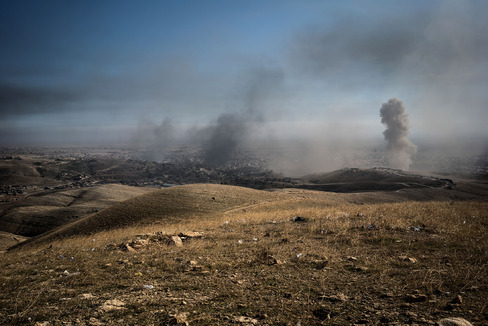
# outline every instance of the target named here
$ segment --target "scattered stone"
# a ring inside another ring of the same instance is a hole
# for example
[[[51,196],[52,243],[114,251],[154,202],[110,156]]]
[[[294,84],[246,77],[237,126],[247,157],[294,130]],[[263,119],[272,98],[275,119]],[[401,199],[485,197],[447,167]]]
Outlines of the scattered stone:
[[[83,293],[78,296],[82,299],[89,300],[97,299],[96,298],[96,296],[95,296],[90,293]]]
[[[191,238],[201,238],[203,237],[203,233],[201,232],[191,231],[187,231],[185,232],[181,232],[177,235],[183,240],[185,240]]]
[[[326,295],[319,297],[319,300],[322,300],[332,302],[345,302],[350,299],[349,298],[349,297],[342,293],[339,293],[335,295],[326,296]]]
[[[173,244],[178,247],[179,247],[183,246],[182,239],[178,236],[171,236],[171,241],[172,243],[170,244]]]
[[[170,318],[168,324],[171,325],[189,325],[188,320],[189,312],[184,312],[174,315],[170,316]]]
[[[307,219],[303,217],[299,216],[296,216],[292,218],[291,221],[294,222],[307,222]]]
[[[152,285],[143,285],[142,287],[145,289],[154,289],[154,286]]]
[[[357,272],[366,272],[370,269],[368,267],[362,266],[352,266],[351,265],[350,270]]]
[[[428,298],[426,295],[420,294],[411,294],[406,296],[406,301],[411,303],[424,302],[428,300]]]
[[[324,269],[328,264],[328,260],[312,260],[311,263],[316,269]]]
[[[112,299],[114,300],[107,300],[100,308],[101,311],[107,312],[116,310],[120,310],[125,309],[125,303],[117,299]]]
[[[351,256],[346,259],[349,261],[356,261],[359,259],[357,257]]]
[[[98,319],[94,317],[91,317],[89,320],[89,325],[92,326],[102,326],[106,324],[102,322]]]
[[[258,320],[250,317],[244,316],[236,316],[235,318],[234,316],[234,321],[240,323],[255,325],[259,324],[258,323]]]
[[[406,256],[399,256],[398,258],[402,261],[408,262],[414,264],[418,262],[419,261],[415,258]]]
[[[129,246],[135,249],[140,249],[147,246],[149,242],[147,239],[136,239],[129,243]]]
[[[450,303],[453,304],[462,304],[463,302],[462,297],[461,295],[457,295],[455,298],[454,297]]]
[[[132,252],[137,251],[128,243],[123,243],[125,244],[121,244],[119,247],[120,250],[125,251]]]
[[[437,325],[440,326],[472,326],[472,324],[468,321],[462,318],[458,317],[448,317],[450,318],[445,318],[437,322]]]
[[[435,325],[436,323],[434,321],[426,319],[426,318],[423,317],[418,320],[418,321],[424,324],[431,325]]]

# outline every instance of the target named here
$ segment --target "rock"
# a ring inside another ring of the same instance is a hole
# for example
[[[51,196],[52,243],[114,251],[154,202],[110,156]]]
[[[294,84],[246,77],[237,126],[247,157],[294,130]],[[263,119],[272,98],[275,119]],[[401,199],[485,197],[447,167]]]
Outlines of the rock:
[[[132,252],[137,251],[128,243],[124,243],[126,244],[122,244],[119,246],[120,250],[125,251]]]
[[[420,302],[424,302],[427,301],[428,297],[426,295],[420,294],[411,294],[406,296],[406,301],[412,303]]]
[[[170,316],[170,318],[168,324],[171,325],[189,325],[188,320],[189,312],[184,312],[174,315]]]
[[[311,263],[316,269],[324,269],[328,264],[328,260],[312,260]]]
[[[90,293],[83,293],[78,296],[82,299],[89,300],[97,299],[96,298],[96,296],[95,296]]]
[[[344,302],[350,299],[349,298],[349,297],[342,293],[338,293],[337,295],[323,296],[319,297],[320,300],[323,300],[331,302]]]
[[[136,239],[129,243],[129,246],[133,248],[134,249],[140,249],[147,246],[149,242],[147,239]]]
[[[423,318],[418,319],[418,321],[424,324],[429,325],[435,325],[436,323],[434,321],[426,319],[427,318],[421,317]]]
[[[203,237],[203,232],[189,231],[185,231],[187,232],[180,232],[178,235],[179,237],[183,239],[194,238],[199,238]]]
[[[109,312],[109,311],[125,309],[125,303],[117,299],[112,299],[114,300],[107,300],[99,309],[105,312]]]
[[[439,326],[472,326],[472,324],[468,321],[462,318],[458,317],[448,317],[450,318],[445,318],[441,320],[436,323]]]
[[[106,324],[102,322],[98,319],[94,317],[91,317],[89,320],[89,325],[92,326],[102,326]]]
[[[305,218],[300,216],[296,216],[292,218],[291,221],[294,222],[305,222],[308,220]]]
[[[351,265],[350,270],[357,272],[366,272],[370,269],[368,267],[362,266],[352,266]]]
[[[240,323],[255,325],[259,324],[258,323],[258,320],[250,317],[244,316],[236,316],[235,318],[234,316],[234,321]]]
[[[454,304],[462,304],[463,301],[461,296],[459,295],[458,295],[449,303]]]
[[[416,258],[405,256],[398,256],[399,260],[407,262],[414,264],[418,262]]]
[[[183,244],[182,239],[178,236],[171,236],[170,238],[171,244],[175,245],[175,246],[179,247],[183,246]]]

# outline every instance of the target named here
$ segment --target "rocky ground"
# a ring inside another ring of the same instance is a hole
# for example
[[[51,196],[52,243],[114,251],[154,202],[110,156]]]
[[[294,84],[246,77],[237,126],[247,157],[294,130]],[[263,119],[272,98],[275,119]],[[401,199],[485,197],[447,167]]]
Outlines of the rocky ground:
[[[1,269],[0,315],[2,324],[81,325],[129,324],[134,325],[364,325],[432,325],[444,318],[461,317],[479,326],[488,323],[488,312],[486,304],[488,259],[486,251],[487,205],[478,203],[412,202],[393,204],[325,206],[319,209],[300,209],[295,200],[293,209],[282,210],[286,204],[281,202],[280,206],[258,205],[233,210],[218,219],[140,229],[104,232],[87,237],[48,243],[32,248],[18,249],[3,255]],[[301,210],[302,216],[289,215]]]

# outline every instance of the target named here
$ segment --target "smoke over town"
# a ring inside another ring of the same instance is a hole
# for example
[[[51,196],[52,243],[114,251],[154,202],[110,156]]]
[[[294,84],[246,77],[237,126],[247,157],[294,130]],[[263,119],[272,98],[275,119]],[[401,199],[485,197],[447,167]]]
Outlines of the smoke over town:
[[[214,164],[222,164],[227,162],[231,157],[234,151],[247,140],[249,131],[252,125],[264,123],[266,106],[264,103],[268,97],[273,96],[280,87],[283,81],[284,76],[281,70],[277,68],[261,67],[255,67],[248,72],[243,85],[239,89],[237,103],[241,109],[220,114],[215,123],[210,125],[206,128],[208,133],[207,139],[204,143],[205,157],[206,162]]]
[[[407,138],[409,125],[408,118],[405,112],[404,104],[399,100],[394,98],[383,104],[380,110],[381,122],[386,125],[387,129],[383,133],[386,141],[388,142],[387,147],[389,163],[391,167],[403,170],[408,170],[412,162],[412,157],[417,153],[417,146],[415,145]]]
[[[142,6],[130,1],[116,11],[111,6],[89,0],[82,11],[77,3],[39,5],[36,1],[9,2],[0,13],[0,32],[2,39],[0,70],[0,145],[107,145],[126,146],[138,151],[145,160],[168,160],[168,151],[177,147],[186,148],[199,153],[199,159],[211,165],[231,164],[241,150],[250,154],[278,152],[267,166],[274,171],[296,175],[362,165],[361,156],[374,157],[376,166],[387,165],[377,111],[386,94],[395,94],[409,105],[408,115],[415,129],[409,131],[406,117],[399,113],[399,121],[387,119],[393,112],[382,112],[391,167],[423,169],[418,162],[426,156],[434,162],[433,154],[475,157],[484,152],[487,144],[488,94],[488,23],[484,16],[488,8],[487,1],[406,1],[401,3],[373,0],[374,5],[356,1],[347,4],[316,1],[270,1],[265,3],[249,1],[203,3],[157,2]],[[442,114],[443,123],[434,125],[430,121]],[[407,138],[407,131],[420,151]]]

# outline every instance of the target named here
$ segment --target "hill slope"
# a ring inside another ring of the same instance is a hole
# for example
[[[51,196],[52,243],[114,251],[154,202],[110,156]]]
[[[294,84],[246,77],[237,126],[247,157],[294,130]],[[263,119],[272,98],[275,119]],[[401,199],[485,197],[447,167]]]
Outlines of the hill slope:
[[[269,192],[240,187],[209,184],[192,185],[180,186],[154,191],[116,204],[102,211],[95,213],[46,233],[32,240],[32,243],[77,235],[85,235],[117,228],[130,226],[145,225],[157,222],[172,223],[187,219],[193,219],[209,217],[237,207],[251,205],[268,201],[274,201],[284,198],[280,192]]]
[[[0,231],[7,232],[24,236],[30,237],[44,233],[56,227],[101,210],[110,206],[117,202],[152,191],[152,189],[119,185],[103,185],[99,186],[78,189],[62,190],[51,190],[28,196],[27,198],[13,202],[4,204],[0,208]]]

